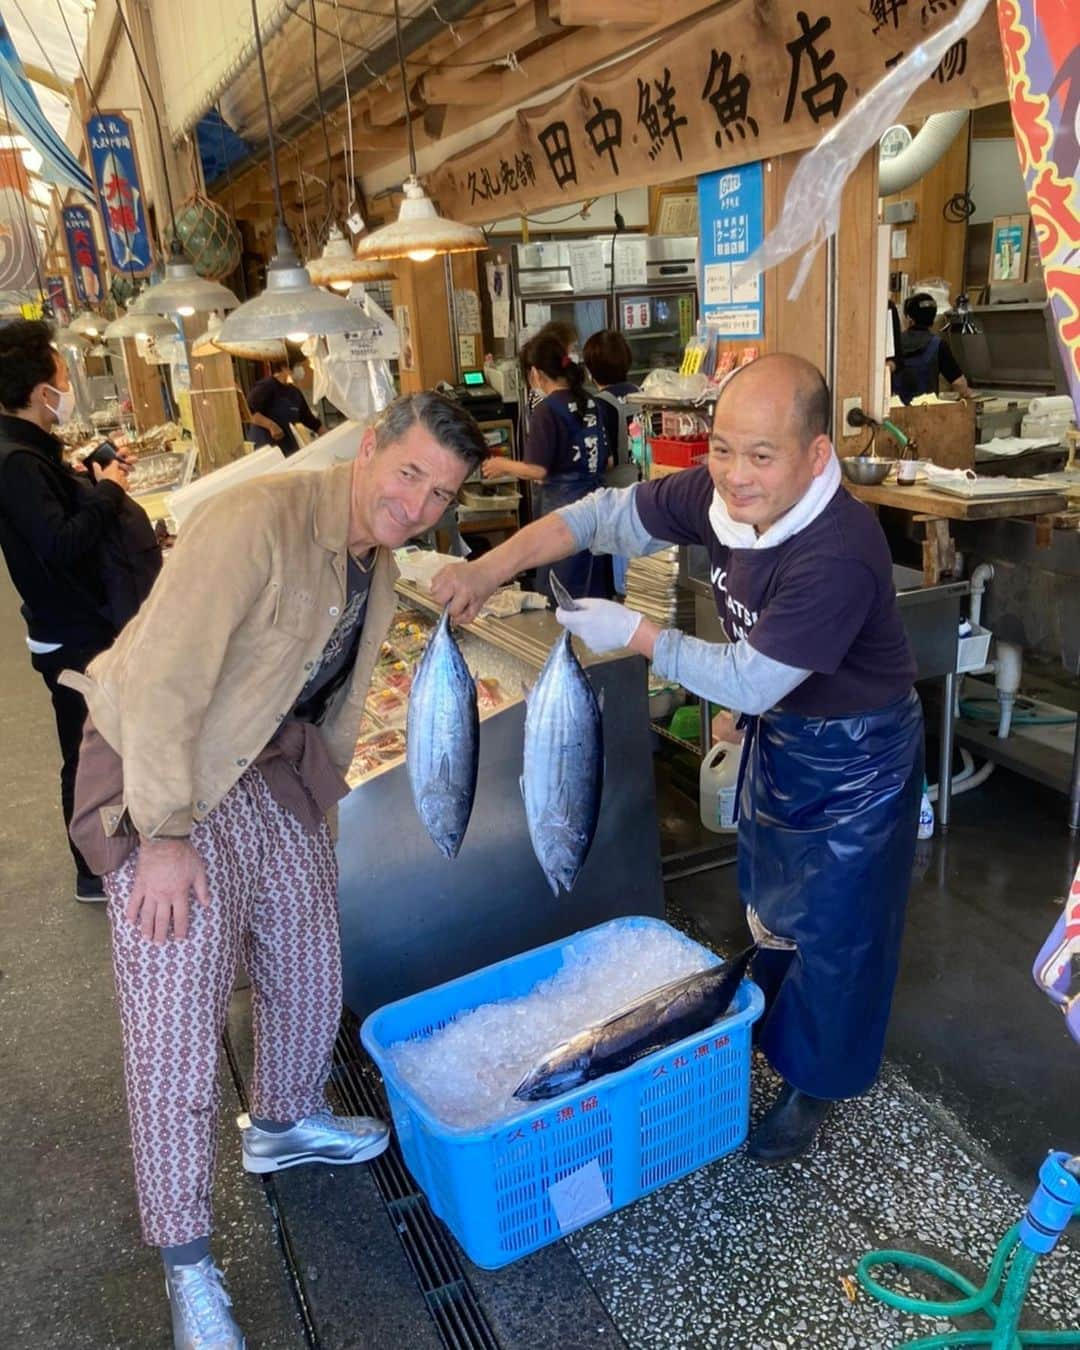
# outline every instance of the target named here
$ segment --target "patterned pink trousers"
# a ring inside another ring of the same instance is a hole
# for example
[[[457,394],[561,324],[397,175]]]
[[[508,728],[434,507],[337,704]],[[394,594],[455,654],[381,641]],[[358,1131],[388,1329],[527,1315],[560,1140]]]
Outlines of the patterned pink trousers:
[[[211,1233],[211,1192],[217,1144],[219,1055],[238,963],[242,961],[251,979],[255,1065],[250,1091],[251,1112],[258,1117],[288,1122],[325,1108],[324,1089],[342,1005],[336,859],[326,824],[311,836],[274,800],[258,770],[250,769],[204,821],[194,827],[191,838],[207,869],[211,905],[205,909],[193,902],[188,937],[156,946],[123,918],[133,885],[137,853],[107,878],[115,976],[122,1024],[126,1088],[139,1209],[145,1242],[159,1246],[182,1244]]]

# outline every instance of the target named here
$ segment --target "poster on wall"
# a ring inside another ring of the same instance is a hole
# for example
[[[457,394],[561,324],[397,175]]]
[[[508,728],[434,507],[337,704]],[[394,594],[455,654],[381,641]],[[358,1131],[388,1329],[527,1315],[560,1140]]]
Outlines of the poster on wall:
[[[67,327],[71,320],[71,314],[66,285],[64,277],[60,275],[47,275],[45,278],[46,296],[51,305],[54,317],[61,327]]]
[[[1029,217],[1025,216],[996,217],[993,222],[991,259],[990,284],[997,282],[1020,282],[1024,281],[1028,246]]]
[[[128,119],[118,112],[102,112],[86,120],[86,134],[111,266],[115,271],[131,276],[147,276],[153,265],[152,249],[143,202],[133,134]]]
[[[101,299],[104,290],[93,225],[89,209],[83,206],[67,206],[62,211],[63,228],[68,250],[77,302],[82,305],[97,304]]]
[[[763,168],[760,160],[746,165],[724,169],[700,176],[698,180],[699,221],[699,255],[701,270],[701,315],[719,334],[733,338],[759,338],[764,336],[764,305],[762,279],[758,274],[737,285],[733,278],[741,263],[757,249],[764,236]]]

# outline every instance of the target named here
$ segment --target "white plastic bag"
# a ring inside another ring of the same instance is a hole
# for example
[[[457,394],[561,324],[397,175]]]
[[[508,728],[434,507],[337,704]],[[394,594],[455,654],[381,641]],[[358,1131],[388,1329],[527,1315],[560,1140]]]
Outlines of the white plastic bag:
[[[978,22],[989,0],[967,0],[956,17],[907,55],[837,122],[821,141],[803,156],[792,178],[778,222],[756,251],[742,264],[732,280],[735,287],[776,266],[809,244],[787,298],[794,299],[800,294],[816,251],[838,229],[842,194],[846,182],[862,158],[899,119],[901,111],[918,88],[927,81],[948,50]]]

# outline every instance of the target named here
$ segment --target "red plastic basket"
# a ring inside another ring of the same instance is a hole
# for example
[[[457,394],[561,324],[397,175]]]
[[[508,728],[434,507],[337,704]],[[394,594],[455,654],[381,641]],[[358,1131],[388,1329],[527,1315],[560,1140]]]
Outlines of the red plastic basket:
[[[652,463],[671,467],[688,468],[704,462],[708,453],[708,440],[704,438],[677,438],[653,437],[650,441]]]

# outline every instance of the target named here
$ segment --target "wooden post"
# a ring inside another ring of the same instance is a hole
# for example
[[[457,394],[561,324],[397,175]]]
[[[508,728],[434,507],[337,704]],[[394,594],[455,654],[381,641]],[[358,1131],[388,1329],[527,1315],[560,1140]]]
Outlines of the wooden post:
[[[765,350],[802,356],[824,371],[827,347],[827,279],[826,252],[823,247],[816,255],[799,297],[793,301],[787,298],[801,261],[801,254],[768,271],[765,276],[766,331]],[[767,232],[773,228],[781,213],[792,175],[802,157],[802,153],[789,153],[767,161],[765,176],[765,227]]]
[[[445,258],[440,256],[423,263],[402,260],[394,264],[398,276],[392,287],[395,321],[401,330],[402,354],[399,364],[401,393],[412,393],[431,388],[441,380],[454,383],[456,379],[456,364],[451,344]]]
[[[836,251],[835,368],[833,379],[834,441],[840,455],[856,453],[867,433],[860,428],[856,436],[843,436],[841,413],[843,399],[859,396],[865,409],[874,406],[874,394],[882,375],[874,367],[874,334],[878,305],[885,303],[884,291],[878,286],[877,261],[878,150],[876,146],[861,160],[844,189]]]
[[[159,367],[146,362],[139,356],[135,338],[122,339],[123,354],[129,392],[136,429],[141,433],[166,422],[165,404],[162,396],[161,375]]]
[[[231,356],[224,352],[206,357],[189,357],[191,376],[191,410],[195,436],[199,449],[198,465],[200,474],[206,474],[241,457],[244,453],[244,433]]]

